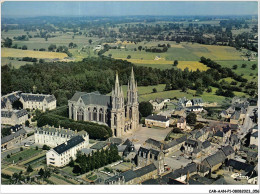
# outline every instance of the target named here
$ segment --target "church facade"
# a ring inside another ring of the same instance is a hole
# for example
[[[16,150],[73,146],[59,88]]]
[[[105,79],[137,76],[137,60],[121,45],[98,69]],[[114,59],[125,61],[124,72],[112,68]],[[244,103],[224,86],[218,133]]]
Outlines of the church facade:
[[[127,100],[126,105],[125,103],[122,85],[119,84],[118,74],[116,74],[115,87],[113,88],[111,96],[103,95],[98,92],[87,93],[83,92],[76,92],[72,98],[68,101],[69,111],[69,118],[74,120],[81,121],[89,121],[107,125],[112,129],[113,135],[115,137],[120,137],[126,133],[130,131],[136,130],[139,126],[139,109],[137,83],[134,77],[134,72],[132,68],[130,80],[128,81]]]

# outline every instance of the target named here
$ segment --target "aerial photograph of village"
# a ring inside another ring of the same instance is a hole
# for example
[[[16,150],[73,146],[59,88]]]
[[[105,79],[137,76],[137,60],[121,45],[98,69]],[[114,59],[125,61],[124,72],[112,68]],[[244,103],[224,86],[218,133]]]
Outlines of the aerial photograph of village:
[[[115,1],[97,2],[74,2],[70,1],[44,2],[3,1],[1,5],[1,185],[108,185],[160,185],[258,185],[258,2],[180,2],[119,2]]]

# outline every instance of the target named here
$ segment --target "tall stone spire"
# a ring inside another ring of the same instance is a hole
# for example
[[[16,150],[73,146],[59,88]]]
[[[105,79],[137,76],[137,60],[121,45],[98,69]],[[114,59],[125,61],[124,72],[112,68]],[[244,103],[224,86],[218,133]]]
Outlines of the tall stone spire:
[[[131,76],[130,81],[131,79],[131,83],[133,83],[134,85],[135,81],[133,68],[132,66]]]

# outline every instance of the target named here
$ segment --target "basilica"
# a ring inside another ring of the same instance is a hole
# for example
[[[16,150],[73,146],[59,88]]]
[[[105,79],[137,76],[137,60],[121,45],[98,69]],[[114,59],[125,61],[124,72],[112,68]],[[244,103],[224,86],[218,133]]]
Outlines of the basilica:
[[[125,105],[123,90],[119,83],[118,74],[116,73],[115,87],[113,88],[111,96],[107,95],[103,95],[98,92],[87,93],[85,92],[76,92],[72,98],[68,101],[69,111],[69,118],[74,120],[83,121],[89,121],[107,125],[112,129],[113,135],[115,137],[120,137],[126,133],[130,131],[136,130],[139,126],[139,113],[138,106],[139,108],[137,89],[137,82],[135,81],[133,68],[132,70],[130,80],[128,81],[127,98],[126,104]]]

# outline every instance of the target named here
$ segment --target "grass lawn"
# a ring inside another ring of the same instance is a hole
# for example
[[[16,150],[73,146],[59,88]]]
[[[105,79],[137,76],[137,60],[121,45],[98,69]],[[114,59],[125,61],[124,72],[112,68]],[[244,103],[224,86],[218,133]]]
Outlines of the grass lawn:
[[[14,167],[10,167],[6,169],[6,170],[16,173],[20,173],[20,171],[25,171],[25,169],[23,168]]]
[[[37,154],[41,152],[41,150],[29,149],[24,149],[24,150],[17,153],[13,155],[12,154],[10,158],[7,158],[3,159],[7,162],[12,163],[14,160],[14,163],[17,163],[18,162],[20,157],[22,157],[22,160],[24,160],[28,159]]]
[[[76,184],[77,182],[73,180],[69,180],[68,178],[65,178],[61,175],[53,174],[52,176],[56,178],[61,180],[70,184]]]
[[[63,167],[62,170],[63,171],[69,174],[74,176],[75,174],[72,172],[73,168],[74,167],[67,166],[65,167]]]

